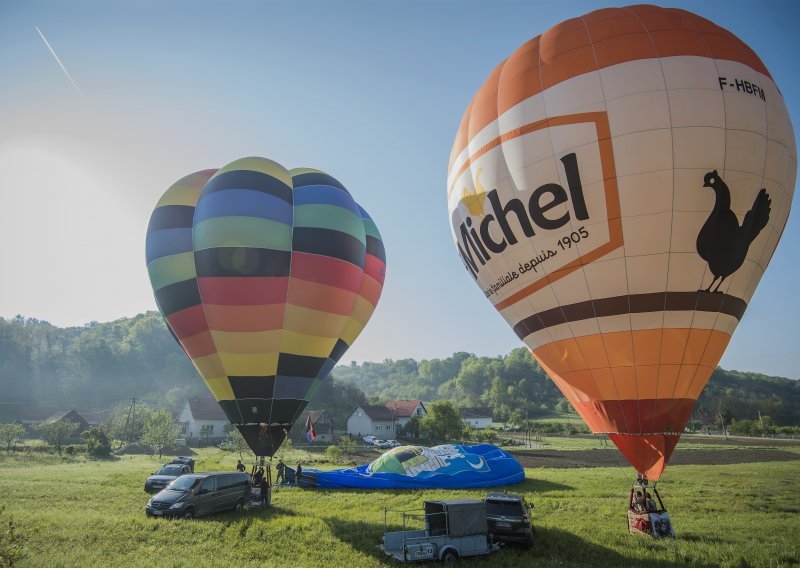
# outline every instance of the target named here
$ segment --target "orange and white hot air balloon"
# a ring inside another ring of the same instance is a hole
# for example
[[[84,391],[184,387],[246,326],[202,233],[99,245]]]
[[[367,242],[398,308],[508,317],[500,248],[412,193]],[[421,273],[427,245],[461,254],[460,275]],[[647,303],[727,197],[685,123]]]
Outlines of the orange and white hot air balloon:
[[[492,72],[467,109],[456,137],[449,164],[448,203],[455,243],[469,274],[519,336],[594,432],[607,433],[634,467],[653,481],[661,474],[703,388],[720,359],[778,243],[789,214],[795,184],[797,160],[793,130],[781,92],[758,56],[733,34],[703,18],[682,10],[641,5],[597,11],[562,23],[523,45]]]

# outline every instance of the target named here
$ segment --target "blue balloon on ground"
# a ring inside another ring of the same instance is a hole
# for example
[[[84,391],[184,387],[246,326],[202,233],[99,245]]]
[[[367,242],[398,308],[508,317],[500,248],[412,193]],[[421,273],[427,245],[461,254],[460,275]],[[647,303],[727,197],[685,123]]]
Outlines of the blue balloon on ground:
[[[300,486],[313,486],[326,488],[409,489],[429,488],[458,489],[503,486],[522,482],[525,476],[522,466],[514,457],[494,445],[485,444],[476,446],[442,445],[433,447],[411,446],[401,446],[387,451],[370,464],[353,468],[328,471],[303,469]]]

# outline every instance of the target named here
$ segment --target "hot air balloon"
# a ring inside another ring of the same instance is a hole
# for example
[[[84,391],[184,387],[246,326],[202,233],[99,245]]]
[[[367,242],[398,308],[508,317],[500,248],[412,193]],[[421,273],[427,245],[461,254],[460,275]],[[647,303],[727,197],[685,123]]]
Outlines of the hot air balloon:
[[[288,170],[272,160],[253,157],[237,160],[217,170],[205,170],[182,178],[163,194],[151,216],[146,243],[147,266],[157,305],[169,328],[194,365],[232,424],[237,427],[256,456],[272,456],[317,388],[367,324],[380,297],[385,274],[385,253],[378,227],[337,179],[313,168]]]
[[[599,10],[559,24],[522,45],[493,71],[466,109],[451,152],[448,179],[448,201],[454,241],[467,272],[527,346],[594,433],[606,433],[641,475],[656,481],[666,466],[703,388],[718,363],[775,250],[788,217],[795,185],[797,158],[793,130],[781,92],[758,56],[733,34],[703,18],[683,10],[641,5]]]

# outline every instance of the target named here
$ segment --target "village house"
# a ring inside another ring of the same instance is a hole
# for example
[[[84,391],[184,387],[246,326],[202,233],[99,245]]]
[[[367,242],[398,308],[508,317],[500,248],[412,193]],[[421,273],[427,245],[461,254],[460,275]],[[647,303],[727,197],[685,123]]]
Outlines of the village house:
[[[206,446],[220,443],[228,437],[225,427],[229,422],[226,416],[217,402],[213,397],[188,397],[176,420],[179,428],[180,436],[186,439],[186,444],[192,446]]]
[[[459,410],[460,418],[464,424],[473,428],[478,429],[493,428],[493,412],[491,408],[487,407],[477,407],[475,408],[460,408]]]
[[[396,400],[389,401],[383,405],[358,405],[350,414],[347,419],[347,433],[351,436],[361,438],[368,435],[372,435],[380,439],[395,439],[397,429],[406,425],[413,416],[423,417],[428,413],[421,400]]]

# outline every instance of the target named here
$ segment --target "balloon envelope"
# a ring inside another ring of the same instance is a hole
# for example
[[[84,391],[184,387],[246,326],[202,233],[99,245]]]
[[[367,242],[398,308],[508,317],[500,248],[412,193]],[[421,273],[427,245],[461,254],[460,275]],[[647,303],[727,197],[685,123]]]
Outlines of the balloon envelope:
[[[187,176],[168,189],[153,211],[147,235],[147,264],[157,303],[167,324],[232,423],[236,425],[256,455],[272,456],[316,389],[365,326],[380,298],[385,272],[385,255],[381,238],[373,221],[336,179],[318,170],[304,169],[287,170],[278,163],[262,158],[243,158],[216,170],[208,170]]]
[[[789,214],[796,178],[796,144],[784,101],[769,72],[752,50],[731,33],[687,11],[642,5],[599,10],[562,23],[524,44],[490,74],[466,111],[453,146],[448,174],[448,201],[455,244],[467,270],[594,432],[607,433],[637,470],[655,480],[661,474],[703,388],[720,359],[776,247]]]

